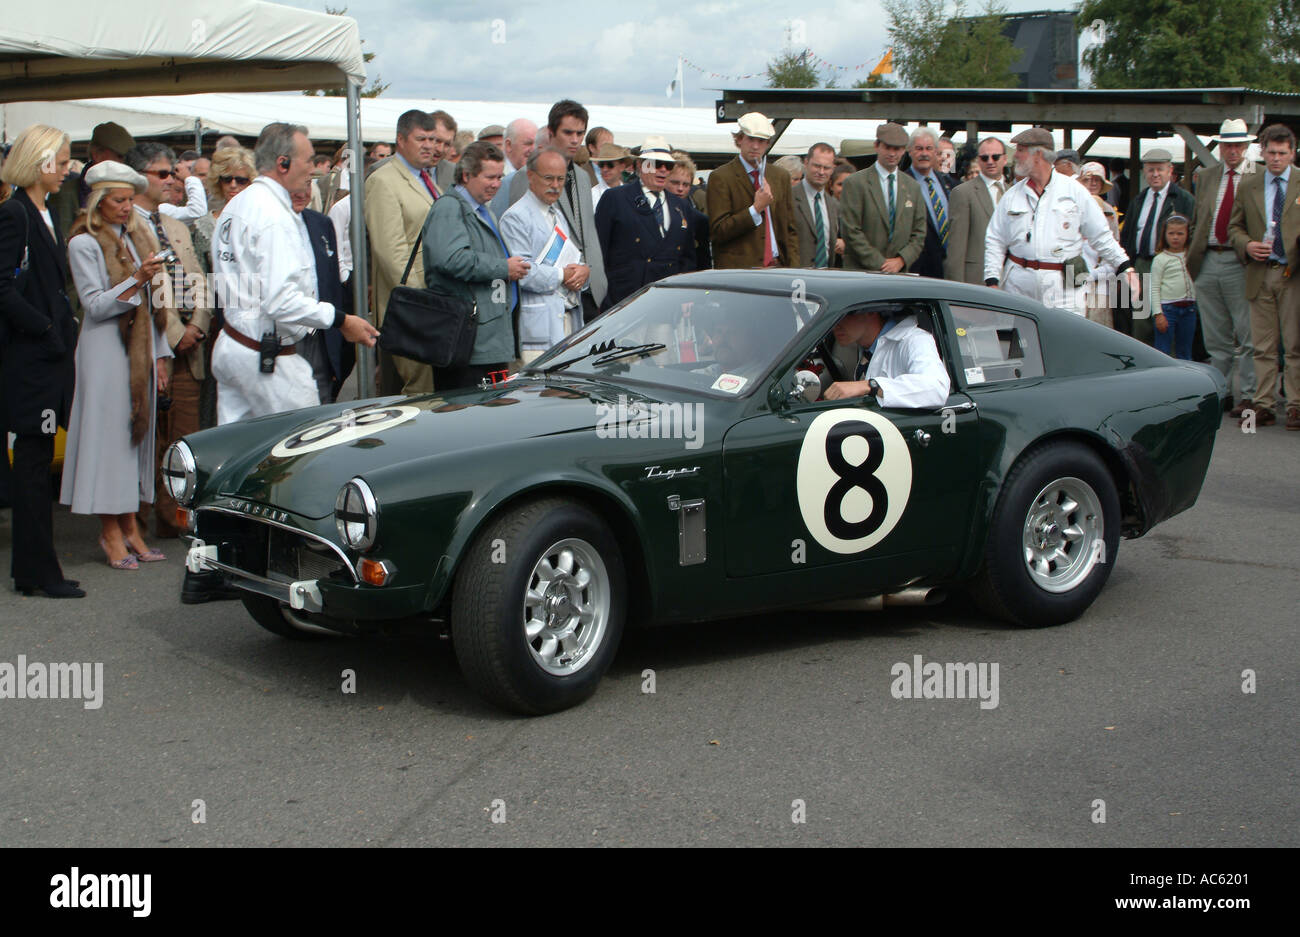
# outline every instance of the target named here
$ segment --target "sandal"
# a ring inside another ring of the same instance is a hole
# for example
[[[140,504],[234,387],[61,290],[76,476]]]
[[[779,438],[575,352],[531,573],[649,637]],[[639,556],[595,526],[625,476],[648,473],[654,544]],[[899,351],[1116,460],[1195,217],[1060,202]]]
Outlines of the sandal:
[[[147,563],[152,562],[157,562],[166,560],[165,554],[156,548],[152,548],[142,553],[133,551],[132,554],[139,562]]]
[[[123,559],[116,561],[111,560],[111,556],[107,541],[103,538],[99,538],[99,544],[106,555],[106,562],[111,568],[121,570],[134,570],[138,569],[138,563],[134,554],[128,550],[127,554]]]

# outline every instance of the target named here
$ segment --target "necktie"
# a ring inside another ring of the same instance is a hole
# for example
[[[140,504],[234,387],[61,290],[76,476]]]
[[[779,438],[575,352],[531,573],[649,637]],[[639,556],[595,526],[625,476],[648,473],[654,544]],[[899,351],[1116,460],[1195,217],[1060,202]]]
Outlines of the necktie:
[[[927,176],[926,181],[928,189],[928,195],[934,214],[937,229],[942,245],[946,248],[948,239],[949,227],[949,222],[938,194],[934,185],[932,176]]]
[[[998,203],[1005,192],[1004,183],[1003,181],[997,181],[994,186],[996,193],[994,200],[995,205]]]
[[[478,214],[488,225],[494,234],[506,257],[510,257],[510,252],[499,232],[491,214],[488,210],[486,205],[479,204],[476,210]],[[513,308],[517,302],[518,292],[518,286],[517,281],[510,281],[511,297],[510,307]]]
[[[895,226],[895,190],[894,173],[888,173],[888,198],[887,202],[889,222],[889,235],[892,240]]]
[[[814,263],[816,267],[823,268],[827,266],[828,256],[825,228],[822,215],[822,194],[819,190],[815,195],[814,201],[815,235],[817,243],[817,249]]]
[[[1275,257],[1285,260],[1286,254],[1282,238],[1281,227],[1281,218],[1285,196],[1284,181],[1282,177],[1275,177],[1275,195],[1271,212],[1273,232],[1272,252]]]
[[[661,195],[655,192],[652,196],[652,208],[660,236],[664,237],[666,233],[662,214]]]
[[[1158,201],[1158,196],[1154,191],[1148,190],[1150,194],[1149,209],[1139,237],[1137,250],[1140,255],[1153,255],[1154,251],[1151,245],[1151,238],[1156,217],[1158,213],[1157,205]]]
[[[432,198],[436,201],[438,196],[434,183],[427,169],[420,170],[420,177],[422,181]]]
[[[774,256],[772,246],[770,208],[763,212],[764,225],[762,229],[763,241],[763,267],[774,266]],[[750,173],[755,191],[758,191],[761,187],[758,170],[754,169]]]
[[[1235,198],[1235,170],[1229,169],[1227,173],[1227,180],[1223,197],[1215,223],[1214,230],[1215,238],[1221,246],[1229,245],[1228,225]]]

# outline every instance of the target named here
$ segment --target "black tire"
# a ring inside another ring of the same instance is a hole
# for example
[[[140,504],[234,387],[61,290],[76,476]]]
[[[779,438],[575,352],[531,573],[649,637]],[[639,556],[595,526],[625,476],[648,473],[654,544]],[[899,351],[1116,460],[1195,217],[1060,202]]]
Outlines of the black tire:
[[[1073,621],[1089,607],[1104,586],[1117,554],[1120,536],[1120,507],[1114,481],[1103,461],[1087,446],[1073,442],[1048,443],[1027,452],[1009,473],[995,508],[980,570],[972,585],[971,593],[984,612],[1023,627],[1046,627]],[[1070,502],[1080,505],[1067,529],[1043,517],[1045,513],[1063,516]],[[1058,544],[1065,557],[1051,562],[1042,556]],[[1076,529],[1084,531],[1077,543],[1057,534]],[[1100,530],[1091,525],[1098,507]],[[1040,502],[1039,493],[1048,493]]]
[[[454,581],[451,609],[451,631],[455,652],[467,682],[488,701],[511,712],[538,716],[572,707],[590,697],[615,656],[623,629],[626,603],[625,572],[619,546],[604,521],[583,505],[565,498],[546,498],[513,507],[489,523],[473,539],[462,558]],[[528,594],[541,563],[557,545],[570,544],[569,573],[560,559],[555,566],[560,572],[544,592],[548,602],[530,601],[535,608],[554,610],[558,630],[529,610]],[[530,640],[525,627],[530,615],[547,626]],[[579,616],[565,613],[583,608],[592,610],[593,622],[572,624]],[[552,638],[563,634],[576,650]],[[571,623],[572,637],[567,635],[562,621]],[[587,587],[577,585],[586,569]],[[553,656],[548,671],[545,657],[548,649]]]
[[[265,629],[283,638],[294,640],[315,640],[322,636],[323,631],[310,630],[299,627],[285,617],[289,610],[280,602],[267,596],[249,594],[241,598],[242,603],[253,619]]]

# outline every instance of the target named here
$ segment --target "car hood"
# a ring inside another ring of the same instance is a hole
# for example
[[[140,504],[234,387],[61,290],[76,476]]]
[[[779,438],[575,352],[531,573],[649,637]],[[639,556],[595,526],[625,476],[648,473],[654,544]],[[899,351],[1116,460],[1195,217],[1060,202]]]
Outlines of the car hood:
[[[351,478],[410,461],[448,453],[496,446],[506,440],[522,440],[595,429],[598,420],[621,403],[654,403],[660,399],[629,388],[578,380],[559,382],[519,378],[489,390],[368,400],[340,412],[339,406],[306,409],[292,414],[298,420],[276,422],[261,444],[222,465],[214,490],[219,495],[269,505],[306,517],[323,518],[332,513],[339,488]]]

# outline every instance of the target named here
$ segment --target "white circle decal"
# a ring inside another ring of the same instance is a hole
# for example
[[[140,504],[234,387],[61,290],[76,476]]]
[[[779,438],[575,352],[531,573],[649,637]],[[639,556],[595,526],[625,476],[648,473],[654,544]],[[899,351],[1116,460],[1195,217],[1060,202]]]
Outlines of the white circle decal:
[[[419,408],[411,406],[392,406],[372,410],[356,411],[349,410],[332,419],[316,424],[295,433],[276,444],[271,454],[278,457],[293,457],[354,441],[391,428],[414,418],[419,412]]]
[[[865,409],[838,409],[824,412],[814,419],[803,440],[797,466],[797,496],[803,521],[816,542],[829,551],[841,554],[860,553],[882,541],[899,521],[909,499],[913,470],[907,444],[895,425],[879,413]]]

